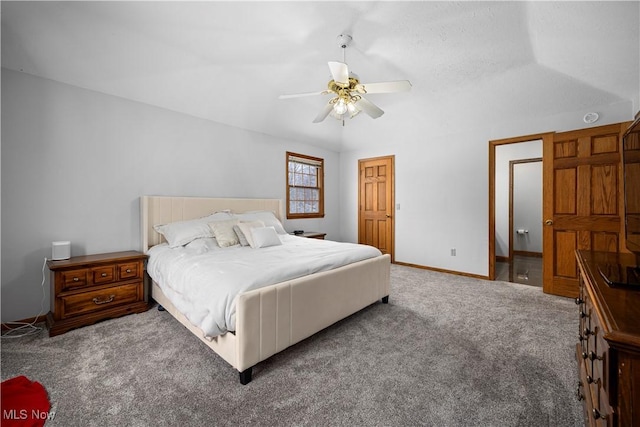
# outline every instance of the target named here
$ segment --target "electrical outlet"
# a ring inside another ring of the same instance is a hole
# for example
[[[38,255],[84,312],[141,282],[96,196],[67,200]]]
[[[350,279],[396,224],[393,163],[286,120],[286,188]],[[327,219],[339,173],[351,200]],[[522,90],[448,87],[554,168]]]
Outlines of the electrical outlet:
[[[451,250],[451,256],[456,256],[456,250],[457,249],[453,248]]]

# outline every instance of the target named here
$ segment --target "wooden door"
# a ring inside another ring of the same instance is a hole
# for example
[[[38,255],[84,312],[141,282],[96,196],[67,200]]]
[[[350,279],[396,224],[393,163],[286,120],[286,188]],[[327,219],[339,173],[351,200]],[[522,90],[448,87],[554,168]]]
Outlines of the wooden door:
[[[359,191],[358,242],[376,247],[384,254],[390,254],[393,262],[394,231],[394,156],[359,160]]]
[[[544,292],[563,296],[578,297],[578,277],[575,249],[617,252],[623,243],[621,215],[623,211],[620,140],[629,123],[558,133],[554,134],[553,139],[544,139],[543,146],[543,288]]]

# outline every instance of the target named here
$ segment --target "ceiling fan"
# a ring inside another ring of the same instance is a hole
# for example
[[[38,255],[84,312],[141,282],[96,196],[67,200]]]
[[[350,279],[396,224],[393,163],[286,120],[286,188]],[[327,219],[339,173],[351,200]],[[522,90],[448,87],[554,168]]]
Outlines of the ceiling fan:
[[[345,61],[345,50],[352,40],[351,35],[343,34],[337,37],[340,46],[343,50],[343,62],[332,61],[328,62],[332,78],[327,85],[327,89],[323,91],[285,95],[280,95],[278,99],[284,99],[318,95],[332,94],[333,96],[327,103],[313,121],[313,123],[320,123],[329,115],[343,122],[346,117],[353,118],[362,111],[374,119],[383,115],[384,111],[362,96],[363,94],[390,93],[407,91],[411,90],[411,83],[407,80],[372,83],[360,83],[358,76],[350,72]]]

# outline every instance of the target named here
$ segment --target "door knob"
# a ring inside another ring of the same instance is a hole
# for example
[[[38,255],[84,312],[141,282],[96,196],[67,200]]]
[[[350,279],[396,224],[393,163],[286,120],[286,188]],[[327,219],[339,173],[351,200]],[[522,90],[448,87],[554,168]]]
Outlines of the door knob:
[[[389,218],[392,216],[390,214],[386,214],[386,217]]]
[[[548,226],[549,226],[553,225],[553,220],[549,219],[544,222],[544,224]]]

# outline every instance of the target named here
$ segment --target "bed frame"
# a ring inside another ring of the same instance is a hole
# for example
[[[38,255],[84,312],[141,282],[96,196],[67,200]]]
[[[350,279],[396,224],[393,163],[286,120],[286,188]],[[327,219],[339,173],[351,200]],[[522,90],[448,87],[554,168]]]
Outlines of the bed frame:
[[[189,322],[166,297],[154,281],[151,285],[151,296],[157,302],[204,343],[239,371],[240,382],[245,385],[252,380],[252,366],[344,318],[380,300],[387,304],[390,288],[390,255],[376,257],[331,270],[241,293],[236,304],[236,330],[211,339],[206,338],[201,330]],[[146,253],[150,247],[163,242],[163,237],[153,229],[154,225],[201,217],[227,208],[236,213],[258,210],[273,211],[282,222],[284,205],[280,199],[238,199],[150,196],[142,196],[140,201],[142,240],[142,249]]]

